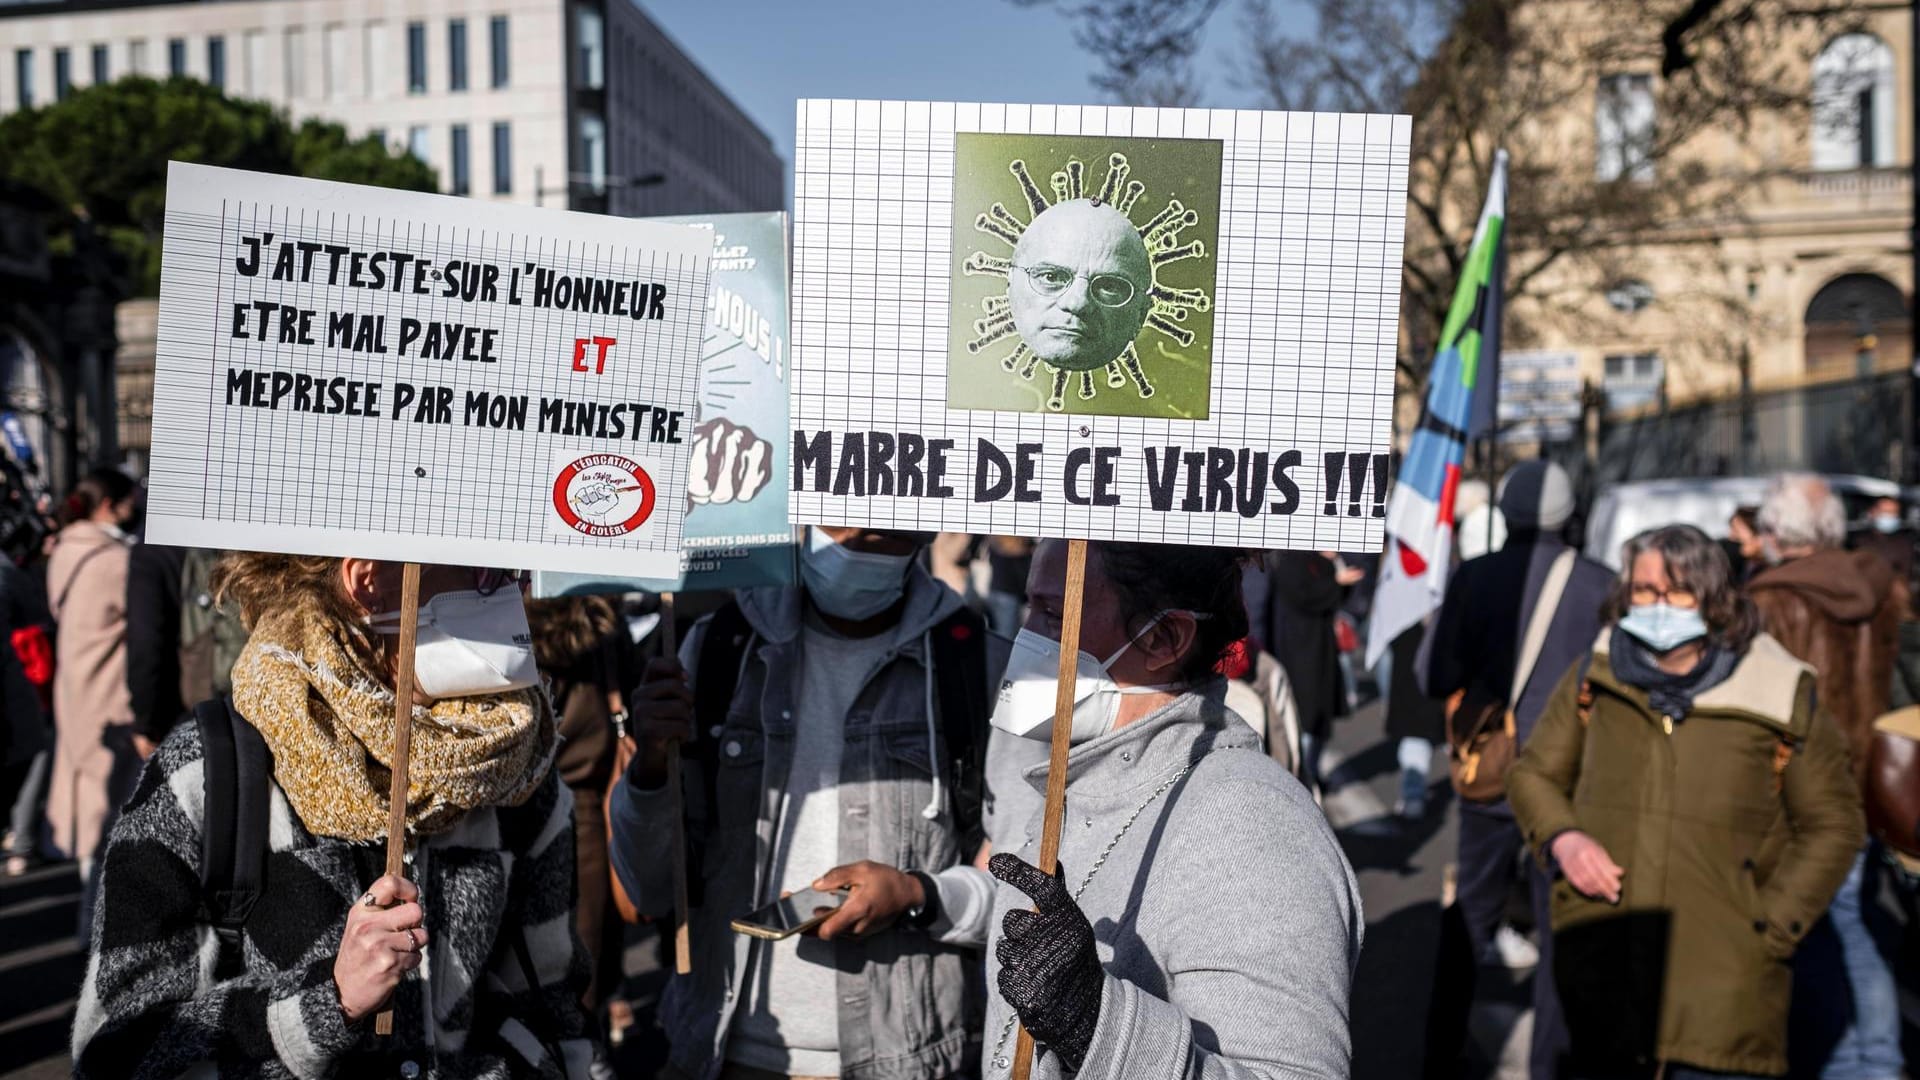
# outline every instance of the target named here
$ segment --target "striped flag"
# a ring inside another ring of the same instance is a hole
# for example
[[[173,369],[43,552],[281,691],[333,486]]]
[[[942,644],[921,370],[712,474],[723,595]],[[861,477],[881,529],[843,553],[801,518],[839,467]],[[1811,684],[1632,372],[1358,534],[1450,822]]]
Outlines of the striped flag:
[[[1371,609],[1366,661],[1372,667],[1394,638],[1418,623],[1443,602],[1452,549],[1454,500],[1468,439],[1491,430],[1495,418],[1504,268],[1507,153],[1498,150],[1486,200],[1438,345],[1421,420],[1409,444],[1389,505],[1386,547]]]

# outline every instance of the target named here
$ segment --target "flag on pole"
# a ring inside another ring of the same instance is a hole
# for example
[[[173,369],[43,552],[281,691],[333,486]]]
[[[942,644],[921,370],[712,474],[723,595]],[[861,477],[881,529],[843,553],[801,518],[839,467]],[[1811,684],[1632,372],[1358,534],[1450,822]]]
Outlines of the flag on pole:
[[[1452,548],[1453,507],[1468,439],[1492,429],[1495,416],[1504,269],[1507,153],[1497,151],[1485,203],[1437,347],[1421,421],[1410,442],[1389,503],[1386,546],[1371,611],[1366,658],[1372,667],[1393,639],[1425,618],[1444,598]]]

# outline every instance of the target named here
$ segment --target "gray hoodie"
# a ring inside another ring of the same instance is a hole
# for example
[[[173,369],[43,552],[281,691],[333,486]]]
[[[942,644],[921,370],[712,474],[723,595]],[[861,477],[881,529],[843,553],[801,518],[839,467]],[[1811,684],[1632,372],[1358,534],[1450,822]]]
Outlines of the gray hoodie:
[[[1349,990],[1363,935],[1361,902],[1354,876],[1321,812],[1301,785],[1261,751],[1256,734],[1223,705],[1225,682],[1217,679],[1137,722],[1072,749],[1060,857],[1067,885],[1093,926],[1106,981],[1100,1021],[1079,1080],[1345,1078],[1350,1074]],[[1036,861],[1047,772],[1034,751],[1001,742],[989,759],[989,778],[1000,798],[992,821],[994,848]],[[1015,1044],[1011,1010],[997,994],[998,960],[987,949],[989,1000],[984,1075],[990,1080],[1008,1077]],[[1004,912],[1031,904],[1023,893],[1000,883],[991,924],[996,942]],[[1067,1075],[1059,1059],[1043,1050],[1032,1076],[1052,1080]],[[994,770],[1021,769],[1025,784],[992,775]]]

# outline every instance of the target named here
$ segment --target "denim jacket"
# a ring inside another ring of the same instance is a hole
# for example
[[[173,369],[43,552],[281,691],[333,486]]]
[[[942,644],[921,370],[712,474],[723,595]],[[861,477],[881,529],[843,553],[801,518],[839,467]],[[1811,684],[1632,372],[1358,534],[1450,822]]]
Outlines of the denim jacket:
[[[961,866],[972,853],[961,851],[948,791],[935,800],[935,776],[945,775],[946,745],[931,717],[927,633],[958,607],[960,598],[917,567],[910,574],[906,606],[886,657],[858,695],[846,722],[840,785],[839,863],[867,860],[938,875],[943,915],[924,932],[897,928],[834,942],[842,1074],[848,1080],[936,1080],[976,1069],[983,998],[979,972],[993,885],[983,872]],[[689,844],[700,851],[703,901],[690,918],[692,972],[671,980],[661,1006],[674,1065],[701,1080],[718,1076],[740,990],[752,976],[755,940],[730,930],[730,921],[767,901],[773,848],[790,771],[804,592],[774,587],[740,592],[741,609],[753,631],[724,724],[697,731],[696,738],[718,740],[715,791],[707,792],[701,771],[688,759],[684,774]],[[623,779],[612,793],[612,866],[640,912],[664,917],[672,911],[670,831],[665,790],[644,790]],[[680,659],[694,673],[708,623],[702,620],[686,642]],[[990,640],[988,674],[996,681],[1008,653],[1004,641]],[[934,818],[922,814],[932,803],[942,808]]]

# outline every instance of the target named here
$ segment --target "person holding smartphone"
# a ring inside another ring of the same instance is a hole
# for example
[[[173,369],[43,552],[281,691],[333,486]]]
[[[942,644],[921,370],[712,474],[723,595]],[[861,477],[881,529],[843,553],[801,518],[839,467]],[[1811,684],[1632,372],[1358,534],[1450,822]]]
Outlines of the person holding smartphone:
[[[989,876],[975,866],[992,801],[983,784],[990,701],[1007,649],[923,565],[929,534],[814,526],[802,542],[800,586],[749,590],[691,629],[678,658],[653,661],[631,699],[638,742],[636,755],[610,799],[613,868],[639,913],[665,917],[673,908],[668,742],[680,739],[690,868],[692,973],[672,979],[660,1008],[674,1076],[696,1080],[885,1075],[900,1080],[941,1080],[975,1070],[980,1002],[973,991],[993,893]],[[759,909],[808,888],[831,895],[832,914],[797,934]],[[772,936],[734,930],[734,921],[765,924]]]

